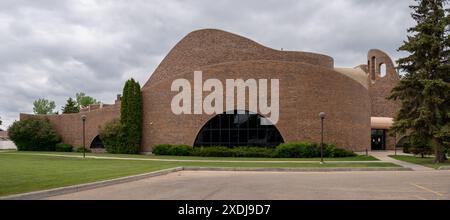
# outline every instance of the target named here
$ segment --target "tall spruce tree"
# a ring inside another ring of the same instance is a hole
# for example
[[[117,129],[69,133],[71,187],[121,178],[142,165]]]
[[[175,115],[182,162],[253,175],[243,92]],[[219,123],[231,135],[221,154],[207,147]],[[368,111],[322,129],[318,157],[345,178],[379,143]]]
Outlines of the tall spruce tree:
[[[62,108],[62,110],[63,114],[76,113],[80,112],[79,111],[79,108],[75,100],[74,100],[70,97],[67,101],[66,105]]]
[[[411,135],[413,145],[426,145],[431,146],[434,150],[436,163],[441,163],[447,160],[445,151],[449,149],[450,135],[450,61],[449,57],[450,53],[449,26],[450,21],[448,5],[448,0],[416,0],[417,4],[409,7],[413,9],[412,17],[418,24],[407,31],[411,34],[399,49],[399,51],[407,51],[410,55],[397,61],[400,67],[405,73],[397,87],[393,89],[388,99],[401,101],[401,110],[397,113],[392,130],[401,134],[407,133]]]
[[[140,84],[132,78],[126,82],[124,87],[123,92],[121,103],[121,123],[123,127],[123,131],[124,137],[123,143],[127,148],[128,153],[137,153],[139,150],[141,141],[142,119],[142,101]]]

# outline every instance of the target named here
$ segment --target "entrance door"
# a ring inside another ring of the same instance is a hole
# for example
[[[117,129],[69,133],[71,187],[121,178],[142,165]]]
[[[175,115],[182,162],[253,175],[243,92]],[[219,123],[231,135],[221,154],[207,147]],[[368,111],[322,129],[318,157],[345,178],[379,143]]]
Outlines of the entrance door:
[[[374,150],[385,150],[386,148],[385,142],[386,134],[386,130],[376,129],[372,129],[371,136],[371,149]]]

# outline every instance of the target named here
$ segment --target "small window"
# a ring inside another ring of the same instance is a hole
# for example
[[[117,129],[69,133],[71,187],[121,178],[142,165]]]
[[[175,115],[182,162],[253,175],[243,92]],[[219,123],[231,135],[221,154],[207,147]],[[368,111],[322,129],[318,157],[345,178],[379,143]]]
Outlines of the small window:
[[[374,81],[376,79],[375,75],[376,73],[376,58],[374,55],[371,59],[369,68],[369,71],[371,75],[371,77]]]
[[[386,66],[386,64],[381,64],[379,68],[380,68],[380,76],[382,77],[386,76],[387,71]]]

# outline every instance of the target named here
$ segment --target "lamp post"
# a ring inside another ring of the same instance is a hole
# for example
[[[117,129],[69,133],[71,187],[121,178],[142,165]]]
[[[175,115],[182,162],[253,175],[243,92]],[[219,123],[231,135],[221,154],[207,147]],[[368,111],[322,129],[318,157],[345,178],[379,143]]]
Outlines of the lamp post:
[[[321,142],[320,146],[321,154],[321,159],[320,163],[323,164],[324,164],[323,157],[323,138],[324,134],[323,129],[324,131],[323,127],[324,121],[326,115],[325,112],[320,112],[319,117],[320,115],[321,123]]]
[[[86,115],[82,115],[81,118],[82,122],[83,126],[82,124],[83,129],[82,134],[83,132],[82,136],[83,144],[83,158],[85,158],[85,150],[86,152],[85,145],[85,124],[87,117]]]
[[[397,134],[395,131],[394,136],[394,148],[395,156],[397,156]]]

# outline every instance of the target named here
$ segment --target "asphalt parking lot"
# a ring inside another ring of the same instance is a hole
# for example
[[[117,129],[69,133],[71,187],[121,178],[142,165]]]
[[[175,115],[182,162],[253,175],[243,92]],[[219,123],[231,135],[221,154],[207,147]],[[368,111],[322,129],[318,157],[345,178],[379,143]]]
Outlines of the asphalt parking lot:
[[[162,176],[149,178],[136,181],[47,198],[48,199],[70,199],[103,200],[115,199],[124,200],[139,199],[150,200],[154,199],[197,200],[285,200],[313,200],[317,199],[334,200],[347,200],[351,199],[364,200],[386,199],[391,200],[450,200],[450,171],[379,171],[357,172],[241,172],[219,171],[183,171]]]

